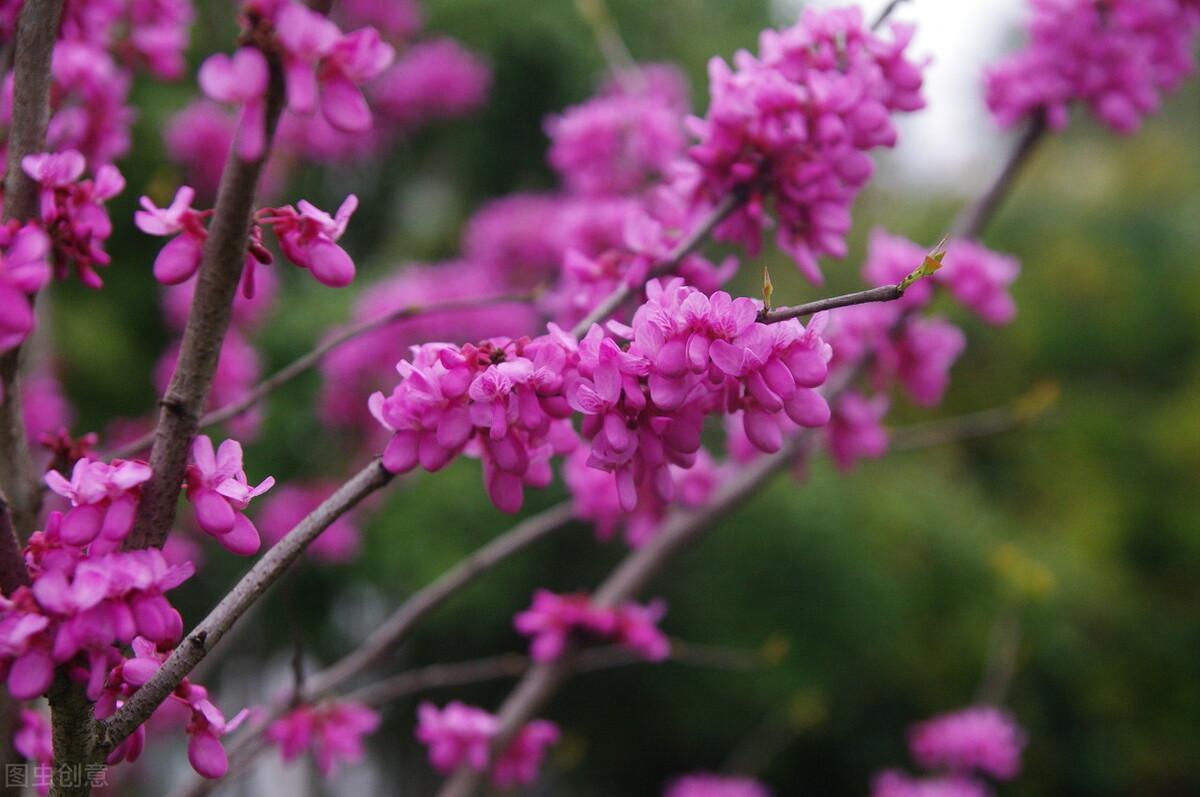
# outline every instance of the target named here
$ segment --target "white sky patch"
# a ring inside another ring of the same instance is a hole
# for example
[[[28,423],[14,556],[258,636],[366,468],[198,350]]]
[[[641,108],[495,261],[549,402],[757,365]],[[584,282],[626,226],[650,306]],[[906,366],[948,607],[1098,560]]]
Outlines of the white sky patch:
[[[985,183],[1006,155],[1011,135],[999,130],[991,120],[983,100],[983,67],[1004,53],[1021,45],[1022,37],[1019,26],[1026,12],[1025,0],[907,0],[892,14],[894,19],[917,23],[917,33],[909,52],[918,57],[933,58],[925,73],[926,110],[898,117],[901,140],[895,154],[881,158],[881,167],[892,177],[913,184],[949,189],[968,194]],[[845,5],[848,0],[772,0],[772,13],[778,25],[791,24],[805,5],[822,6]],[[868,19],[874,19],[888,0],[864,0],[860,3]]]

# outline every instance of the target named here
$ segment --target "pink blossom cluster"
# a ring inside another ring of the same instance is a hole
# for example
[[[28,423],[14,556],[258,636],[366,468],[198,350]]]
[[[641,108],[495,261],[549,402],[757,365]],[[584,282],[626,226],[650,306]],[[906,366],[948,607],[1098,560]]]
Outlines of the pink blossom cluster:
[[[522,634],[533,638],[530,655],[536,662],[550,662],[562,656],[571,640],[606,641],[628,648],[650,661],[660,661],[670,656],[670,641],[656,626],[667,611],[664,602],[656,601],[644,606],[631,602],[612,608],[597,606],[586,593],[561,595],[542,589],[535,592],[531,607],[514,617],[514,626]]]
[[[548,119],[545,126],[551,142],[548,159],[569,191],[583,195],[630,195],[662,179],[671,164],[683,154],[685,143],[683,119],[688,110],[686,84],[683,77],[668,66],[646,68],[653,80],[640,70],[629,75],[626,83],[616,83],[600,95]]]
[[[499,721],[495,716],[479,708],[452,701],[441,709],[426,701],[418,707],[417,739],[429,747],[429,761],[438,772],[448,774],[463,766],[482,772],[489,769],[490,749],[493,739],[499,731]],[[522,727],[507,747],[491,764],[490,772],[492,783],[500,789],[535,782],[547,748],[557,742],[560,734],[556,724],[543,720],[533,720]]]
[[[1164,94],[1176,88],[1195,68],[1195,52],[1200,31],[1200,7],[1190,0],[1030,0],[1032,14],[1028,24],[1028,48],[1001,60],[986,72],[986,99],[998,123],[1006,127],[1040,113],[1052,130],[1068,125],[1070,104],[1080,101],[1107,126],[1120,133],[1133,133],[1140,125],[1143,118],[1159,109]]]
[[[11,221],[0,227],[0,354],[20,345],[35,326],[35,315],[30,296],[45,287],[51,277],[51,269],[47,259],[50,248],[49,238],[35,225]]]
[[[268,739],[278,745],[282,759],[288,763],[310,750],[319,771],[326,777],[333,777],[342,763],[355,764],[361,761],[365,753],[363,739],[380,725],[379,713],[364,705],[350,701],[334,701],[313,706],[301,705],[271,724],[265,733]]]
[[[988,797],[990,790],[980,776],[988,776],[997,781],[1010,781],[1020,773],[1022,750],[1026,743],[1025,734],[1009,713],[993,706],[973,706],[917,723],[908,730],[908,743],[914,761],[924,770],[945,773],[916,779],[894,769],[878,773],[872,784],[872,797]]]
[[[445,38],[436,38],[411,46],[369,89],[371,101],[388,122],[402,130],[409,130],[420,124],[461,116],[481,106],[491,83],[490,68],[478,57],[453,40]]]
[[[228,759],[220,738],[237,729],[251,712],[245,708],[229,720],[210,699],[206,688],[185,677],[150,719],[180,717],[188,738],[188,759],[194,770],[203,777],[213,779],[224,777],[228,770]],[[103,692],[96,701],[95,715],[99,720],[113,715],[129,697],[154,676],[168,656],[162,645],[139,635],[131,641],[133,656],[128,658],[117,657],[118,662],[107,676]],[[146,743],[147,725],[143,724],[109,753],[106,760],[109,766],[124,761],[132,763],[139,757]]]
[[[1020,772],[1022,750],[1026,743],[1025,734],[1009,713],[992,706],[976,706],[939,716],[915,725],[909,730],[908,739],[911,752],[915,761],[926,769],[945,769],[962,773],[974,771],[1005,781],[1015,778]]]
[[[764,785],[753,779],[742,777],[722,776],[713,774],[697,773],[680,778],[672,782],[664,792],[663,797],[771,797],[771,793]]]
[[[18,587],[9,598],[0,599],[0,670],[4,673],[10,693],[18,700],[30,700],[44,693],[53,680],[55,667],[60,666],[75,680],[87,684],[88,697],[98,699],[114,657],[120,657],[114,645],[130,643],[138,634],[167,647],[176,643],[182,634],[182,618],[163,595],[193,574],[192,564],[169,565],[157,549],[95,554],[67,541],[63,534],[64,522],[61,513],[51,513],[44,530],[33,533],[25,552],[32,581],[31,587]]]
[[[98,288],[104,284],[94,267],[108,265],[111,260],[103,247],[112,232],[112,224],[104,203],[121,192],[125,185],[124,179],[114,165],[102,165],[96,170],[94,179],[81,179],[88,162],[79,151],[67,150],[60,153],[44,153],[26,156],[21,164],[25,173],[39,185],[40,222],[52,241],[52,257],[57,277],[64,278],[71,267],[87,287]]]
[[[336,485],[330,484],[306,485],[291,483],[274,490],[264,502],[263,509],[257,517],[257,526],[268,545],[274,545],[333,493]],[[307,554],[315,560],[325,564],[343,563],[356,558],[361,546],[361,534],[351,513],[344,513],[330,524],[307,548]]]
[[[226,549],[238,555],[251,555],[257,552],[262,542],[256,525],[243,513],[253,498],[266,492],[274,485],[274,477],[268,477],[256,486],[250,486],[243,467],[243,454],[241,446],[236,440],[226,439],[215,451],[210,437],[199,435],[193,440],[190,462],[186,471],[186,493],[193,506],[196,523],[201,530],[213,537]]]
[[[694,463],[688,469],[672,464],[669,468],[675,485],[673,502],[663,501],[651,480],[644,476],[637,485],[637,507],[629,513],[622,506],[616,482],[609,474],[588,465],[589,452],[579,447],[564,460],[563,477],[572,498],[575,516],[591,523],[599,540],[608,542],[623,526],[626,543],[632,547],[640,547],[655,536],[672,505],[694,508],[706,505],[726,472],[703,447],[699,450]]]
[[[695,201],[712,206],[734,191],[748,195],[744,204],[715,230],[718,238],[743,244],[753,253],[758,251],[763,230],[772,223],[766,204],[772,199],[778,246],[793,257],[804,276],[820,283],[819,256],[845,257],[851,205],[873,172],[873,163],[866,153],[875,148],[894,146],[897,136],[891,114],[923,108],[921,67],[904,54],[914,33],[910,26],[891,24],[891,37],[878,36],[865,26],[860,8],[805,10],[797,25],[782,31],[763,32],[757,56],[743,50],[735,55],[733,69],[719,58],[709,64],[711,103],[706,117],[691,121],[698,142],[690,151],[695,167]]]
[[[411,317],[399,318],[369,333],[362,334],[331,352],[319,366],[324,378],[319,402],[322,421],[335,426],[358,425],[369,432],[378,430],[361,397],[389,386],[388,373],[379,369],[379,362],[396,362],[407,355],[412,345],[429,341],[469,342],[493,335],[519,337],[536,329],[534,309],[526,303],[481,302],[479,307],[422,312]],[[365,323],[411,307],[427,308],[438,303],[500,296],[507,291],[507,283],[495,268],[475,260],[436,264],[407,264],[393,275],[366,287],[355,304],[352,323]]]
[[[827,433],[831,454],[839,467],[850,468],[858,459],[879,457],[887,450],[887,435],[882,423],[890,405],[885,390],[889,384],[898,384],[912,401],[927,407],[939,404],[949,384],[949,370],[965,347],[965,336],[956,325],[939,316],[923,316],[918,313],[932,302],[935,288],[942,288],[959,303],[989,324],[1006,324],[1015,317],[1016,306],[1009,289],[1021,270],[1017,259],[992,251],[975,241],[956,239],[947,242],[941,268],[928,277],[912,284],[900,301],[858,305],[832,311],[826,336],[833,348],[832,369],[849,368],[869,357],[868,381],[875,392],[874,396],[854,389],[843,393],[835,403]],[[924,249],[907,239],[876,228],[871,234],[862,273],[867,283],[879,286],[899,283],[927,257]]]
[[[38,766],[50,766],[53,762],[53,746],[51,722],[48,715],[32,708],[20,708],[18,716],[18,724],[12,740],[13,746],[19,754],[27,760],[35,762]],[[49,790],[49,783],[38,787],[38,794],[46,794]]]
[[[319,109],[326,122],[340,130],[359,133],[372,127],[372,114],[360,87],[383,72],[394,58],[394,48],[382,40],[377,29],[368,26],[346,34],[331,20],[301,3],[288,0],[257,5],[252,25],[267,25],[281,48],[288,109],[295,114],[308,117]],[[266,57],[257,47],[243,46],[231,56],[219,53],[209,57],[200,68],[199,85],[210,99],[241,107],[238,153],[243,160],[255,160],[263,155],[266,141],[266,98],[270,73]]]
[[[195,13],[191,0],[86,0],[86,2],[69,2],[65,4],[60,35],[66,41],[83,42],[116,54],[132,66],[143,67],[156,77],[169,80],[181,77],[185,67],[185,57]]]
[[[45,482],[51,490],[70,501],[72,507],[63,517],[60,533],[63,541],[70,545],[81,547],[91,545],[91,554],[108,553],[118,550],[132,527],[140,497],[140,486],[151,478],[151,470],[145,462],[116,459],[109,463],[84,457],[76,462],[69,481],[57,471],[51,470],[45,476]]]

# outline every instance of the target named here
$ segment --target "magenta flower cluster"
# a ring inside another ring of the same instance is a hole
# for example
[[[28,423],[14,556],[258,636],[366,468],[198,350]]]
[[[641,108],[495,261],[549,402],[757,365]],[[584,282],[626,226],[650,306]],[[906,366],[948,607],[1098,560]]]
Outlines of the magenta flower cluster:
[[[927,720],[910,727],[908,734],[909,749],[914,760],[923,769],[941,774],[920,778],[911,777],[897,770],[888,770],[878,774],[873,781],[871,797],[987,797],[991,792],[981,775],[997,781],[1012,781],[1020,772],[1022,751],[1026,743],[1025,734],[1007,711],[991,706],[973,706]]]
[[[1158,110],[1164,96],[1195,70],[1197,38],[1200,33],[1200,6],[1188,0],[1030,0],[1032,12],[1028,25],[1029,42],[1026,49],[1004,58],[986,73],[986,100],[996,120],[1005,127],[1040,113],[1052,129],[1061,129],[1069,123],[1071,103],[1083,103],[1098,119],[1119,133],[1134,133],[1143,119]]]
[[[672,782],[664,792],[662,797],[771,797],[771,793],[764,785],[751,778],[700,773],[682,777]]]
[[[556,660],[563,655],[570,641],[608,641],[626,648],[651,661],[660,661],[670,656],[670,641],[656,626],[666,612],[665,604],[659,600],[644,606],[630,602],[611,608],[596,606],[586,593],[561,595],[538,589],[529,608],[514,617],[514,626],[521,634],[532,637],[531,652],[532,660],[543,663]]]
[[[491,762],[490,747],[500,727],[497,717],[483,710],[454,700],[441,709],[426,701],[418,707],[417,739],[428,746],[430,762],[437,771],[448,774],[463,766],[480,772],[489,771],[494,786],[505,788],[532,783],[536,778],[547,748],[558,741],[560,729],[553,723],[542,720],[531,721],[521,728],[503,752]]]
[[[379,713],[364,705],[350,701],[333,701],[312,706],[301,705],[271,724],[266,733],[268,739],[278,745],[282,759],[286,762],[294,760],[306,752],[310,752],[322,776],[331,777],[336,774],[341,764],[353,764],[361,761],[365,753],[363,739],[380,725]]]
[[[190,463],[186,472],[186,493],[193,506],[197,526],[231,552],[240,555],[253,555],[262,544],[256,525],[243,513],[253,498],[266,492],[274,485],[274,477],[268,477],[256,486],[251,486],[243,469],[243,453],[240,443],[231,439],[223,441],[215,451],[211,439],[203,434],[193,440]]]
[[[772,199],[777,244],[792,256],[803,274],[815,283],[821,281],[818,257],[845,257],[851,206],[874,170],[867,151],[895,145],[897,134],[891,114],[923,108],[921,67],[905,55],[914,29],[893,23],[890,38],[874,34],[865,26],[860,8],[819,11],[806,9],[797,25],[782,31],[766,31],[761,36],[758,56],[742,51],[735,56],[733,69],[717,57],[709,65],[711,101],[707,115],[690,126],[700,140],[689,152],[696,165],[696,200],[714,205],[733,192],[747,193],[748,201],[715,231],[718,238],[743,244],[753,253],[758,251],[763,230],[772,223],[766,204]]]

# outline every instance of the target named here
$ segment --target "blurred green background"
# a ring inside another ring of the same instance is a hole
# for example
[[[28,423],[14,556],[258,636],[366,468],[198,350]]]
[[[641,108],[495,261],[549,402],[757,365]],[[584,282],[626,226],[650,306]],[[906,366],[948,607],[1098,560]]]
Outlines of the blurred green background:
[[[1082,118],[1039,150],[984,239],[988,246],[1019,255],[1025,268],[1015,288],[1021,315],[1009,328],[989,329],[958,313],[971,338],[940,416],[1008,405],[1045,382],[1059,386],[1062,398],[1042,421],[1004,434],[888,456],[843,476],[819,460],[800,484],[782,476],[677,561],[650,593],[668,599],[667,632],[692,642],[768,651],[772,664],[747,673],[668,664],[584,675],[567,686],[545,714],[565,729],[535,794],[650,795],[674,774],[722,767],[736,751],[777,750],[753,763],[778,795],[865,794],[872,772],[908,764],[903,729],[914,720],[970,703],[979,688],[992,640],[1018,628],[1015,669],[1006,702],[1030,733],[1025,774],[1004,795],[1179,795],[1200,793],[1200,177],[1200,87],[1193,80],[1135,137],[1119,138]],[[605,71],[593,39],[571,0],[426,0],[427,30],[457,37],[491,61],[495,81],[486,107],[467,120],[433,126],[363,168],[305,172],[286,194],[330,208],[351,189],[364,200],[346,239],[366,284],[406,261],[453,257],[461,224],[483,200],[515,190],[551,188],[542,117],[589,96]],[[332,661],[409,593],[512,523],[485,499],[475,462],[462,461],[447,472],[412,479],[392,489],[367,526],[365,552],[352,566],[304,566],[286,578],[209,677],[228,710],[263,697],[257,677],[282,686],[296,638],[313,663]],[[140,83],[134,153],[120,164],[130,188],[110,206],[117,224],[103,293],[58,283],[50,300],[61,371],[82,432],[149,411],[155,401],[149,374],[166,341],[149,266],[161,241],[138,234],[129,222],[139,194],[169,192],[179,177],[162,157],[161,124],[190,98],[191,86]],[[397,668],[524,649],[509,620],[539,585],[564,591],[592,587],[624,552],[622,544],[599,545],[582,526],[538,545],[479,582],[429,619],[388,665]],[[758,31],[777,19],[764,1],[610,0],[611,12],[638,60],[676,62],[688,72],[701,110],[706,60],[753,44]],[[865,234],[877,223],[924,243],[938,239],[962,201],[953,175],[926,181],[889,167],[857,206],[852,256],[826,268],[830,293],[855,288]],[[347,441],[322,431],[311,410],[319,379],[311,374],[272,397],[265,432],[248,450],[251,477],[339,476],[345,470]],[[412,737],[416,700],[390,705],[383,730],[371,738],[372,763],[314,794],[427,794],[436,782]],[[337,293],[282,267],[286,286],[273,321],[255,340],[269,369],[287,362],[347,315],[356,288]],[[179,592],[189,625],[247,565],[213,549],[203,573]],[[231,29],[224,4],[202,4],[195,55],[227,46]],[[767,254],[780,302],[815,297],[783,258]],[[502,682],[429,695],[494,707],[510,686]],[[994,158],[1010,138],[985,127],[976,147]],[[228,794],[283,794],[261,779],[226,788]],[[930,413],[899,404],[891,419],[897,425],[928,420]],[[154,766],[163,783],[182,775],[182,755]],[[528,498],[527,513],[563,498],[559,486]],[[755,295],[758,263],[745,270],[734,291]],[[887,165],[930,143],[905,137]],[[906,15],[937,14],[938,2],[918,2]]]

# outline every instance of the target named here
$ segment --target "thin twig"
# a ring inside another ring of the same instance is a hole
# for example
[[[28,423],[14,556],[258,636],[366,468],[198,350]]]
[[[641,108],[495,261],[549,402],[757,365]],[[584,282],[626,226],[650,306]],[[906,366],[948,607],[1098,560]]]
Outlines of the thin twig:
[[[947,418],[889,429],[889,451],[900,452],[924,449],[953,443],[974,438],[990,436],[1018,429],[1032,421],[1013,407],[999,407]]]
[[[12,110],[6,153],[7,170],[4,178],[3,217],[24,222],[39,219],[38,184],[23,171],[22,161],[26,156],[44,151],[50,111],[51,62],[64,0],[28,0],[21,9],[14,45],[14,64]],[[0,491],[10,503],[13,523],[20,539],[26,539],[33,530],[42,499],[39,476],[33,462],[23,417],[20,372],[22,347],[18,346],[0,355]]]
[[[393,477],[377,460],[373,460],[298,524],[276,545],[266,552],[198,626],[191,631],[152,678],[135,693],[111,718],[97,723],[99,731],[98,748],[105,753],[110,751],[145,721],[182,681],[196,664],[210,651],[239,619],[329,525],[368,495],[390,482]]]
[[[975,698],[977,705],[1001,705],[1004,701],[1016,671],[1021,637],[1021,624],[1017,610],[1011,606],[1006,606],[1000,610],[992,630],[989,642],[989,650],[982,678]]]
[[[811,315],[820,312],[848,306],[868,303],[893,301],[903,297],[905,290],[900,284],[883,286],[833,297],[825,298],[793,306],[760,311],[758,318],[760,322],[768,324]]]
[[[1008,194],[1017,175],[1027,163],[1047,131],[1044,115],[1037,115],[1030,122],[1019,138],[1001,170],[985,192],[956,218],[951,228],[951,236],[966,238],[978,238],[987,224],[991,221],[1003,200]]]
[[[30,582],[28,570],[25,565],[16,531],[11,521],[11,516],[8,505],[2,496],[0,496],[0,592],[8,598],[19,586],[28,586]]]
[[[871,31],[877,31],[885,23],[890,16],[902,3],[906,2],[906,0],[891,0],[881,11],[871,25]]]
[[[162,400],[150,458],[152,477],[143,487],[135,523],[127,544],[132,548],[161,547],[173,523],[191,442],[199,427],[199,420],[211,387],[223,341],[230,324],[233,300],[243,271],[258,179],[269,154],[276,126],[284,104],[284,78],[277,54],[266,53],[270,66],[270,79],[266,101],[266,142],[261,156],[252,161],[243,160],[233,147],[228,154],[199,273],[198,282],[182,340],[177,365]]]
[[[319,364],[322,359],[333,350],[354,339],[404,319],[440,312],[471,309],[509,302],[527,302],[534,298],[533,293],[514,293],[495,296],[452,300],[419,306],[401,308],[386,314],[351,325],[329,336],[308,351],[260,382],[239,399],[205,414],[199,419],[198,428],[203,429],[222,423],[244,413],[276,390]],[[127,458],[147,449],[154,441],[156,433],[152,431],[114,450],[109,454],[109,458]]]
[[[671,273],[683,259],[694,252],[704,243],[715,228],[745,202],[749,190],[735,190],[724,197],[718,204],[687,237],[680,241],[665,258],[650,269],[647,274],[647,280]],[[624,281],[607,296],[583,319],[573,328],[572,333],[576,338],[582,338],[593,324],[602,322],[615,312],[641,285],[636,286]]]
[[[576,0],[576,8],[589,26],[597,45],[613,77],[630,93],[638,93],[646,89],[646,80],[620,34],[604,0]]]

